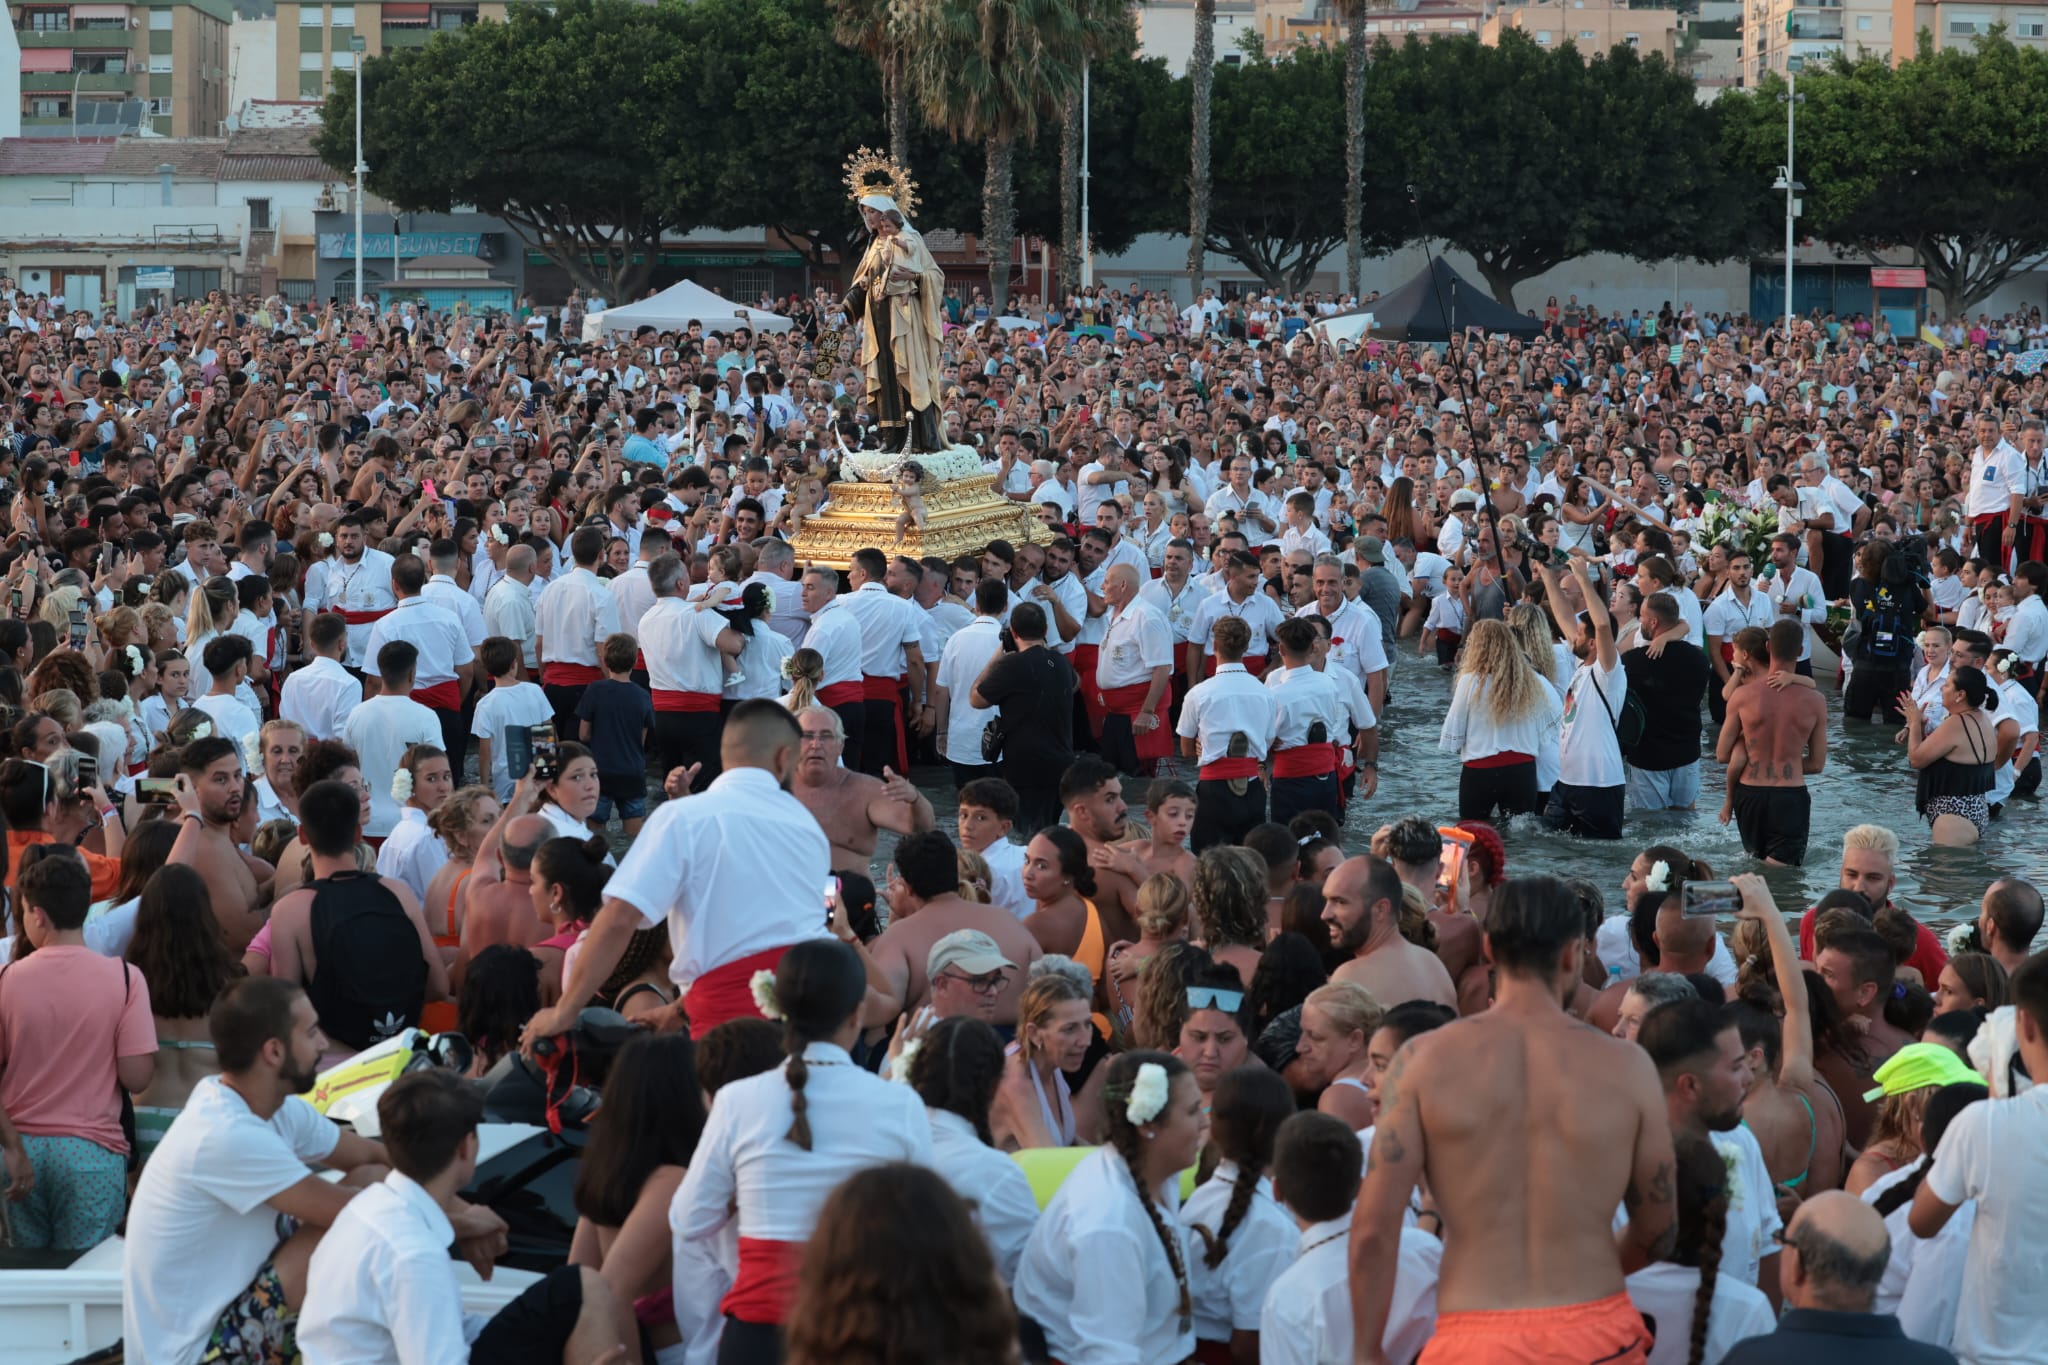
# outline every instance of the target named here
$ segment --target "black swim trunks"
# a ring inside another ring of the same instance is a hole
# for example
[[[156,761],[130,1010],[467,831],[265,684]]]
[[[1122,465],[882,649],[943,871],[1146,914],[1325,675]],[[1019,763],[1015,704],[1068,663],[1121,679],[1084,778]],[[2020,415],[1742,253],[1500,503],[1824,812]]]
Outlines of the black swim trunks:
[[[1733,814],[1745,851],[1756,857],[1796,866],[1803,865],[1809,839],[1811,810],[1810,795],[1805,787],[1761,787],[1738,783],[1732,797]]]

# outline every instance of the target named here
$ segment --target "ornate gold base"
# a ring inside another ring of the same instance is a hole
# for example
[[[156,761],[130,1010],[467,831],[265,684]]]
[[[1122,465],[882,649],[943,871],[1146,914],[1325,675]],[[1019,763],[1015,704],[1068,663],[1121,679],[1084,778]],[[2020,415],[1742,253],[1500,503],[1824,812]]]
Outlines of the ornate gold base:
[[[904,509],[900,498],[890,484],[843,481],[831,484],[831,500],[825,514],[807,519],[792,544],[799,564],[818,564],[842,570],[849,568],[854,552],[870,546],[888,554],[953,559],[966,554],[978,555],[990,540],[1043,543],[1051,538],[1027,506],[997,495],[992,474],[941,483],[928,479],[922,484],[927,526],[921,531],[914,523],[904,528],[902,541],[897,540],[896,522]]]

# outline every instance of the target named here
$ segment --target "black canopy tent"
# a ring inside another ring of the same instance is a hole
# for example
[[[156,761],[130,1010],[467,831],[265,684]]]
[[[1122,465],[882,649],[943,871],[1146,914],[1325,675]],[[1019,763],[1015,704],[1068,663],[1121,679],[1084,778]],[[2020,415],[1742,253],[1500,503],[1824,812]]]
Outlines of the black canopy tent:
[[[1541,321],[1500,305],[1484,290],[1464,278],[1440,257],[1432,257],[1428,267],[1399,287],[1357,310],[1374,316],[1370,334],[1377,340],[1443,343],[1474,328],[1484,333],[1530,338],[1541,332]]]

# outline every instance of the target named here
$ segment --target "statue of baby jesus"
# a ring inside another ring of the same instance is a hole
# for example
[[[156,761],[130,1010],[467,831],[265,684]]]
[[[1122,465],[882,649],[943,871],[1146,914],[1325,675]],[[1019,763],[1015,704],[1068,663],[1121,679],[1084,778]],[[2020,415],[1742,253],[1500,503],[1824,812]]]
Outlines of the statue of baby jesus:
[[[900,544],[904,541],[907,529],[914,523],[922,535],[927,525],[927,516],[921,490],[924,471],[916,461],[906,459],[896,471],[893,487],[905,507],[896,522],[896,543]]]

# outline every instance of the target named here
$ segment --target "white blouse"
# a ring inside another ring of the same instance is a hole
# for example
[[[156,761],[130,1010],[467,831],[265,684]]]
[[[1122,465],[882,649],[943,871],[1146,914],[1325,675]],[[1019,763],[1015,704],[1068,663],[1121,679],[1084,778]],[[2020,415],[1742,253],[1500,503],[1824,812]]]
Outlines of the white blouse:
[[[1535,757],[1544,746],[1545,736],[1557,726],[1563,708],[1554,690],[1543,689],[1537,705],[1520,717],[1502,723],[1491,716],[1487,701],[1491,681],[1476,674],[1461,673],[1457,679],[1451,704],[1441,728],[1440,750],[1459,754],[1462,762],[1469,762],[1509,752],[1522,753]]]
[[[1211,1179],[1194,1190],[1180,1211],[1180,1221],[1187,1230],[1191,1262],[1189,1269],[1198,1339],[1229,1342],[1233,1331],[1257,1331],[1269,1289],[1295,1257],[1298,1234],[1293,1219],[1276,1203],[1270,1178],[1260,1178],[1245,1215],[1229,1235],[1224,1261],[1212,1269],[1206,1265],[1206,1241],[1194,1230],[1198,1224],[1219,1235],[1241,1174],[1234,1161],[1220,1161]]]
[[[958,1195],[969,1203],[988,1242],[998,1270],[1006,1283],[1014,1279],[1029,1236],[1040,1214],[1028,1177],[1014,1159],[983,1142],[968,1119],[949,1111],[927,1108],[934,1166]]]
[[[1068,1365],[1146,1365],[1187,1359],[1196,1347],[1192,1321],[1182,1325],[1176,1279],[1163,1246],[1122,1158],[1111,1148],[1102,1148],[1083,1160],[1065,1180],[1033,1230],[1017,1272],[1013,1291],[1019,1310],[1042,1325],[1050,1354]],[[1169,1235],[1177,1239],[1184,1266],[1189,1254],[1185,1233],[1177,1218],[1178,1178],[1161,1186],[1157,1210]]]
[[[1259,1348],[1262,1365],[1320,1365],[1351,1361],[1354,1336],[1348,1268],[1350,1213],[1338,1219],[1311,1225],[1300,1231],[1295,1258],[1274,1283],[1261,1313]],[[1387,1324],[1381,1343],[1390,1361],[1413,1361],[1433,1333],[1437,1316],[1436,1294],[1442,1245],[1433,1235],[1404,1226]]]

